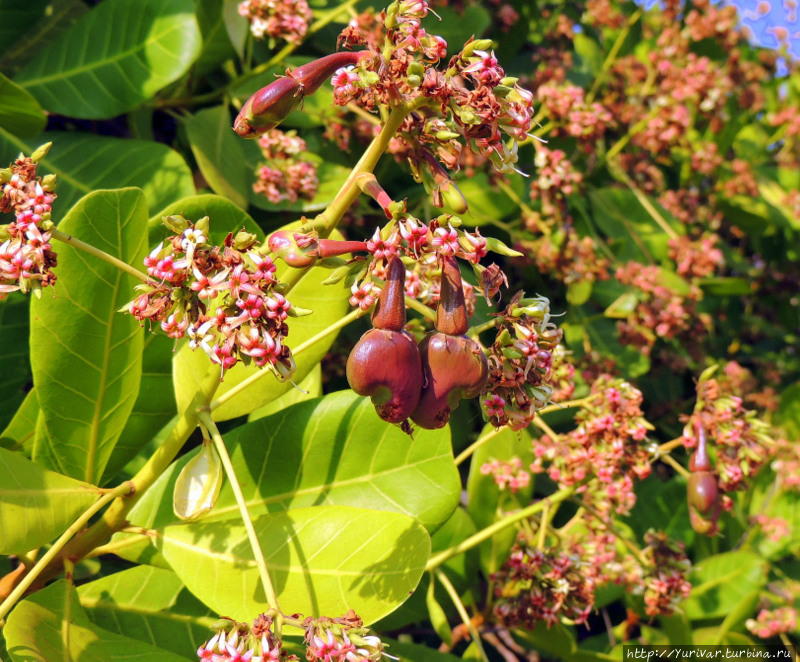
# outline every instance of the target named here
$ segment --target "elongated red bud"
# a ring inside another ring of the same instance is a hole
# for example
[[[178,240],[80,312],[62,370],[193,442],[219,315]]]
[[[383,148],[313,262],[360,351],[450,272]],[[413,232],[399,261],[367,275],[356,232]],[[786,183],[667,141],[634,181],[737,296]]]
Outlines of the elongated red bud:
[[[288,75],[275,80],[270,84],[254,93],[243,105],[233,124],[233,129],[241,138],[256,138],[261,134],[277,126],[293,110],[301,104],[304,94],[301,83]]]
[[[464,335],[469,327],[461,275],[455,256],[443,256],[441,260],[442,273],[440,291],[440,295],[435,326],[437,330],[450,335]]]
[[[369,53],[368,51],[334,53],[310,62],[291,71],[251,95],[242,107],[234,122],[233,129],[239,136],[246,138],[256,138],[261,134],[275,127],[283,121],[289,113],[300,105],[304,97],[314,93],[326,79],[330,77],[338,68],[357,63],[360,58]]]
[[[388,266],[386,283],[380,294],[378,301],[372,316],[372,323],[375,328],[385,329],[395,331],[401,331],[406,323],[405,296],[405,267],[399,257],[393,255]]]
[[[690,458],[690,470],[694,472],[699,471],[711,471],[712,467],[708,453],[706,433],[702,425],[697,423],[697,431],[698,443],[695,451]]]
[[[317,248],[312,252],[320,258],[325,258],[339,256],[349,253],[358,252],[363,252],[368,250],[365,242],[359,241],[346,241],[326,239],[319,239],[317,243]]]
[[[366,332],[354,347],[348,358],[346,371],[349,384],[356,393],[370,397],[379,416],[388,422],[400,423],[409,417],[417,406],[422,388],[423,376],[419,349],[411,336],[403,330],[405,319],[404,292],[405,282],[405,268],[399,258],[394,257],[389,265],[387,280],[372,318],[374,328]]]
[[[691,472],[687,485],[687,499],[691,526],[698,533],[705,535],[714,535],[718,530],[717,521],[721,511],[721,503],[717,479],[713,473],[707,446],[707,440],[704,428],[699,424],[697,425],[698,443],[697,448],[691,457],[689,465]]]

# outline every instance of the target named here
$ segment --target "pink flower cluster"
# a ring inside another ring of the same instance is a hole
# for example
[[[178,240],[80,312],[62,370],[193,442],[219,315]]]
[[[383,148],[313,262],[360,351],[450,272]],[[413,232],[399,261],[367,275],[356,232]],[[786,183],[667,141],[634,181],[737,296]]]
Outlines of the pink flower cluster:
[[[401,103],[416,103],[420,108],[405,120],[392,146],[392,152],[410,162],[413,169],[427,172],[434,177],[443,173],[440,162],[450,169],[458,167],[467,152],[482,155],[500,172],[514,171],[517,158],[517,141],[526,139],[532,125],[533,94],[518,85],[515,78],[506,77],[487,40],[469,41],[442,71],[436,65],[447,55],[447,44],[441,37],[427,33],[420,23],[430,10],[427,0],[403,0],[379,15],[368,13],[354,20],[342,33],[339,40],[348,47],[367,46],[373,55],[361,59],[357,65],[339,70],[332,78],[335,101],[341,105],[353,102],[368,110],[374,110],[380,104],[395,106]]]
[[[256,171],[257,178],[253,185],[253,191],[264,196],[271,202],[277,204],[284,201],[295,202],[299,199],[311,200],[316,195],[319,183],[316,166],[311,162],[301,159],[299,155],[306,150],[306,142],[293,131],[285,132],[278,129],[271,129],[260,136],[258,143],[266,163],[259,165]]]
[[[677,273],[683,277],[692,278],[703,278],[713,276],[724,264],[724,258],[722,252],[716,247],[720,237],[714,234],[708,234],[695,241],[684,235],[669,240],[669,257],[676,263]]]
[[[384,654],[384,645],[380,638],[369,633],[358,616],[352,610],[342,618],[308,618],[298,622],[298,614],[289,618],[296,626],[305,629],[305,659],[309,662],[378,662]],[[283,643],[276,638],[272,631],[273,618],[262,613],[251,624],[232,621],[228,627],[220,629],[210,640],[199,647],[197,653],[199,660],[209,662],[296,662],[298,657],[283,650]]]
[[[753,476],[772,456],[775,444],[769,425],[757,417],[756,412],[744,408],[741,398],[725,391],[720,380],[706,377],[697,384],[697,402],[694,413],[687,418],[683,433],[683,442],[686,448],[692,449],[698,444],[697,431],[700,425],[705,431],[716,452],[716,462],[720,488],[728,492],[744,488],[747,479]]]
[[[618,322],[621,343],[635,346],[648,355],[657,339],[669,339],[690,336],[696,338],[704,334],[708,323],[708,319],[697,312],[695,303],[701,296],[700,289],[692,285],[686,295],[682,295],[667,285],[663,280],[660,268],[652,265],[646,265],[636,262],[629,262],[616,270],[616,278],[620,283],[637,288],[637,303],[635,308],[625,319]]]
[[[504,461],[493,459],[483,464],[480,469],[481,474],[491,476],[500,490],[508,489],[513,493],[525,488],[530,484],[530,475],[522,466],[522,460],[517,457],[512,457],[509,461]]]
[[[577,428],[554,439],[547,435],[533,441],[534,460],[530,468],[535,473],[547,472],[550,478],[561,486],[579,485],[578,490],[585,504],[604,516],[613,512],[627,514],[635,503],[634,480],[646,478],[650,473],[655,450],[646,438],[651,425],[644,419],[641,407],[643,399],[641,392],[627,382],[601,375],[592,385],[589,401],[576,416]]]
[[[549,299],[542,297],[523,299],[519,293],[498,318],[497,334],[494,342],[487,352],[489,375],[484,392],[481,396],[481,405],[486,419],[497,427],[507,425],[513,429],[522,429],[529,425],[538,411],[551,400],[553,389],[550,383],[554,352],[563,334],[550,319]]]
[[[665,533],[651,531],[645,534],[646,547],[643,554],[651,561],[643,578],[644,586],[643,596],[646,614],[650,616],[669,615],[677,608],[678,603],[690,595],[691,585],[686,578],[691,565],[685,553],[683,544],[670,540]]]
[[[531,199],[542,201],[542,212],[547,216],[555,214],[567,196],[577,192],[583,179],[582,175],[569,160],[563,150],[557,149],[551,150],[541,145],[537,147],[534,163],[536,167],[536,173],[531,182]]]
[[[591,282],[608,279],[609,260],[598,253],[597,242],[590,236],[580,237],[572,228],[565,231],[548,232],[534,241],[521,241],[520,245],[535,263],[540,271],[553,275],[566,284],[588,281]],[[542,226],[531,219],[526,219],[526,225],[533,231]]]
[[[538,99],[543,103],[551,118],[556,124],[553,129],[553,135],[565,134],[583,141],[596,141],[603,135],[613,120],[611,115],[600,103],[586,103],[584,89],[570,84],[569,84],[556,84],[552,82],[539,87],[536,92]]]
[[[55,181],[53,176],[37,177],[37,161],[45,156],[50,145],[48,144],[35,151],[33,157],[19,156],[9,168],[0,170],[0,213],[14,213],[14,220],[0,230],[0,301],[13,291],[27,292],[54,284],[57,276],[51,271],[58,259],[50,244],[52,223],[51,219],[52,203],[56,196],[52,189]]]
[[[755,619],[748,619],[745,624],[746,628],[755,635],[763,639],[767,639],[778,635],[795,631],[798,626],[798,612],[794,607],[784,606],[773,609],[761,609]]]
[[[238,5],[238,13],[250,22],[250,31],[256,39],[261,39],[267,36],[273,39],[282,39],[294,44],[300,43],[306,34],[309,23],[313,16],[306,0],[245,0]]]
[[[174,216],[165,218],[168,227],[177,233],[158,244],[145,259],[148,274],[153,280],[136,288],[139,293],[125,308],[138,319],[159,322],[161,328],[168,336],[176,339],[188,337],[191,349],[201,348],[224,372],[240,361],[273,368],[279,375],[286,377],[293,369],[292,354],[283,342],[289,330],[286,321],[292,306],[279,291],[275,264],[252,235],[244,232],[228,236],[222,246],[211,246],[208,242],[208,218],[191,223],[182,217]]]
[[[564,617],[579,625],[587,620],[594,604],[594,582],[587,576],[582,561],[571,554],[556,550],[541,550],[531,547],[523,541],[514,547],[502,568],[491,577],[495,587],[495,597],[494,614],[500,623],[508,627],[521,627],[533,629],[540,620],[550,627]]]

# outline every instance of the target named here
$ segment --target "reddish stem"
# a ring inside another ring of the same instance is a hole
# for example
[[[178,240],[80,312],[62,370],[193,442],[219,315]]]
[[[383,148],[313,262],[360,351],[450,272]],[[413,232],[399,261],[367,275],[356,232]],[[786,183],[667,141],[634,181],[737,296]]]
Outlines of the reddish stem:
[[[359,241],[346,241],[326,239],[319,239],[317,248],[313,253],[320,258],[325,258],[344,255],[344,254],[368,250],[365,242]]]

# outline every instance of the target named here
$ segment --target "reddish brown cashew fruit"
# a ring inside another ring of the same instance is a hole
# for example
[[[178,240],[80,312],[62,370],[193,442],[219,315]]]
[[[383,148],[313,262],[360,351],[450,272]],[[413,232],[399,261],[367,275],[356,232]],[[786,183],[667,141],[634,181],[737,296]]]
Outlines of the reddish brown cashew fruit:
[[[300,105],[304,97],[313,93],[341,67],[356,64],[363,56],[368,55],[369,51],[335,53],[318,59],[296,68],[251,95],[242,107],[233,124],[233,131],[243,138],[256,138],[261,134],[275,127],[283,121],[289,113]]]
[[[443,427],[449,420],[452,411],[456,409],[462,399],[476,397],[481,391],[488,377],[488,364],[485,354],[478,343],[464,335],[469,327],[460,272],[455,257],[443,257],[440,299],[437,310],[436,331],[428,335],[420,344],[424,378],[424,385],[418,406],[412,415],[412,420],[421,427],[431,429]]]
[[[373,328],[365,333],[353,348],[348,358],[346,369],[347,379],[352,389],[360,395],[370,396],[378,415],[390,423],[400,423],[406,420],[415,409],[419,401],[423,377],[419,350],[414,340],[404,329],[406,319],[404,298],[405,292],[405,267],[400,259],[394,256],[388,264],[387,281],[382,291],[372,317]]]
[[[691,473],[688,480],[687,491],[687,497],[691,526],[698,533],[705,535],[715,535],[718,530],[717,520],[721,512],[720,497],[717,481],[715,477],[708,453],[706,436],[703,427],[698,425],[698,447],[691,457],[689,466]]]

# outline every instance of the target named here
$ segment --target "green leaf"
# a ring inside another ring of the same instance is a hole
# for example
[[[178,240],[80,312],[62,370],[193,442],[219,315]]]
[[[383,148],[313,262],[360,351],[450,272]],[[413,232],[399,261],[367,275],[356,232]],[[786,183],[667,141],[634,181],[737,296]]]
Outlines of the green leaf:
[[[753,287],[752,281],[744,278],[736,277],[713,277],[701,279],[699,284],[706,293],[717,296],[741,296],[751,294]]]
[[[384,642],[388,644],[387,652],[393,656],[399,657],[400,662],[457,662],[462,659],[451,654],[440,652],[430,647],[403,641],[404,642],[383,638]]]
[[[777,421],[784,429],[789,438],[794,439],[800,439],[800,382],[796,382],[782,390],[779,407],[776,416]]]
[[[709,557],[693,568],[689,578],[693,586],[690,596],[683,604],[684,611],[689,619],[696,620],[722,617],[727,614],[749,594],[760,589],[766,581],[767,563],[756,554],[746,551],[733,551]]]
[[[0,73],[0,125],[10,132],[20,136],[28,136],[37,134],[43,130],[46,122],[46,117],[35,98],[28,92]]]
[[[314,311],[312,315],[287,319],[289,333],[286,344],[292,349],[338,321],[348,311],[350,291],[344,282],[333,285],[321,285],[330,274],[330,270],[314,266],[306,272],[287,297],[296,306]],[[294,387],[290,381],[281,382],[270,372],[212,413],[215,420],[226,420],[249,414],[278,398]],[[182,410],[194,396],[196,383],[206,375],[213,364],[202,351],[192,351],[186,342],[177,352],[173,361],[173,378],[178,409]],[[292,378],[295,383],[302,380],[325,355],[336,337],[335,332],[297,356],[297,368]],[[255,366],[249,366],[239,363],[227,372],[217,392],[217,398],[249,376],[260,370]],[[278,268],[278,279],[286,270],[281,262]]]
[[[478,4],[472,4],[457,9],[446,6],[437,7],[436,12],[441,18],[441,22],[434,17],[428,18],[426,27],[434,34],[439,35],[445,39],[448,45],[448,50],[451,54],[457,52],[471,36],[478,38],[484,33],[491,23],[491,16],[486,8]]]
[[[47,110],[69,116],[90,119],[110,118],[131,110],[186,72],[199,53],[201,39],[192,0],[107,0],[82,17],[53,43],[42,49],[17,76],[16,81],[30,91]]]
[[[36,424],[39,413],[38,399],[36,397],[35,389],[30,389],[6,428],[0,435],[0,446],[14,450],[20,450],[27,456],[31,456]]]
[[[111,454],[104,472],[104,483],[114,477],[130,460],[136,456],[171,419],[177,412],[172,386],[171,364],[175,341],[155,330],[145,335],[142,358],[142,371],[137,398],[118,441]]]
[[[452,630],[448,621],[445,611],[436,599],[435,591],[436,583],[430,580],[426,594],[426,605],[430,622],[439,638],[448,645],[452,645]]]
[[[690,527],[686,494],[686,480],[677,476],[666,482],[655,473],[646,479],[636,483],[636,502],[630,514],[623,519],[635,532],[640,540],[648,530],[654,529],[666,532],[669,537],[688,543],[693,537],[693,532]]]
[[[507,510],[529,505],[532,488],[523,489],[515,494],[508,492],[501,492],[491,476],[483,475],[480,470],[483,464],[493,459],[506,461],[515,456],[521,458],[524,468],[532,461],[531,442],[530,434],[525,430],[515,432],[505,427],[497,433],[491,425],[486,425],[480,436],[494,434],[491,439],[477,448],[470,461],[470,467],[467,485],[467,511],[478,529],[484,528],[495,521],[498,508],[502,505]],[[504,561],[506,553],[513,543],[516,533],[513,527],[509,527],[480,546],[480,556],[483,569],[488,573],[496,571]]]
[[[34,458],[63,473],[91,482],[98,481],[136,400],[141,374],[143,330],[132,316],[117,311],[132,298],[135,279],[113,266],[63,243],[59,248],[58,280],[56,286],[43,289],[41,298],[31,301],[31,361],[39,405],[42,436],[37,438]],[[130,264],[139,264],[145,253],[147,215],[144,197],[139,188],[92,192],[74,206],[59,226],[60,231],[76,236]]]
[[[22,601],[11,613],[3,632],[12,662],[51,662],[68,659],[83,662],[127,662],[131,660],[138,662],[184,662],[196,660],[196,656],[181,656],[136,640],[110,632],[91,623],[81,607],[74,589],[64,580],[59,580]],[[65,632],[69,641],[68,654],[64,650]]]
[[[463,219],[470,225],[482,225],[501,220],[508,215],[518,211],[518,207],[506,194],[490,184],[487,175],[480,173],[471,178],[457,180],[457,185],[468,202],[469,208],[468,212],[462,215]],[[512,177],[509,185],[522,194],[521,177]]]
[[[172,571],[148,566],[138,566],[86,583],[78,588],[78,597],[88,617],[94,624],[111,632],[145,642],[180,655],[193,656],[199,645],[210,637],[210,630],[217,620],[206,607],[190,594],[181,581]]]
[[[68,527],[77,516],[98,498],[98,490],[93,486],[45,469],[32,462],[19,453],[0,448],[0,475],[4,476],[0,490],[0,530],[4,533],[0,538],[0,554],[24,553],[51,540]]]
[[[47,132],[34,139],[24,141],[0,129],[0,163],[10,162],[21,151],[29,154],[39,145],[49,141],[54,143],[48,155],[40,161],[40,173],[53,173],[58,176],[57,197],[54,203],[54,219],[64,215],[79,198],[97,189],[136,186],[143,188],[149,208],[158,209],[181,197],[194,193],[192,175],[182,156],[165,145],[151,141],[115,138],[71,132]]]
[[[645,263],[666,260],[668,256],[668,236],[641,205],[632,191],[611,187],[594,189],[589,193],[594,221],[609,238],[609,244],[613,252],[620,260],[627,261],[631,260]],[[656,201],[650,201],[672,227],[679,231],[680,225]]]
[[[23,401],[32,382],[30,367],[28,359],[29,351],[28,342],[29,326],[28,299],[25,295],[17,294],[0,302],[0,363],[3,367],[3,378],[0,384],[0,426],[6,426]]]
[[[226,105],[222,105],[205,109],[187,119],[184,124],[190,145],[201,172],[211,188],[217,193],[228,198],[241,208],[246,208],[253,179],[246,163],[242,141],[232,131],[232,119]]]
[[[321,364],[317,364],[299,384],[297,388],[291,389],[278,398],[251,413],[248,418],[250,422],[269,416],[300,402],[320,397],[322,394],[322,371]]]
[[[352,391],[343,391],[292,406],[276,414],[239,427],[226,434],[225,439],[251,515],[319,504],[347,505],[402,513],[414,517],[431,530],[436,528],[450,516],[459,501],[459,478],[453,463],[449,430],[419,430],[411,437],[378,417],[369,399],[356,396]],[[130,521],[149,528],[159,528],[177,521],[172,511],[172,493],[177,475],[196,450],[174,464],[146,493],[129,514]],[[217,520],[236,516],[239,510],[227,483],[219,495],[216,505],[201,521]]]
[[[190,220],[195,221],[207,215],[210,220],[210,241],[216,244],[221,245],[228,234],[237,232],[243,229],[256,235],[259,239],[263,239],[264,233],[251,217],[243,210],[224,197],[210,194],[201,194],[183,198],[174,202],[151,217],[148,223],[149,233],[149,245],[154,246],[172,233],[162,222],[163,217],[173,215],[181,215]]]
[[[235,56],[235,52],[225,26],[222,15],[223,0],[196,0],[197,18],[202,36],[202,47],[201,52],[194,66],[194,71],[198,74],[206,73],[225,60]]]
[[[43,19],[49,0],[29,0],[23,3],[16,0],[0,0],[0,41],[3,45],[4,50],[9,48],[29,30]]]
[[[316,506],[263,516],[253,521],[282,610],[291,613],[300,613],[306,616],[342,615],[352,608],[369,624],[387,614],[403,602],[418,583],[430,551],[430,539],[422,526],[407,515],[340,506]],[[169,526],[160,533],[159,540],[164,556],[192,593],[216,612],[240,620],[247,620],[268,608],[244,528],[237,519]]]
[[[572,305],[581,305],[589,300],[592,293],[594,282],[588,279],[584,279],[576,282],[570,283],[567,288],[567,292],[566,297],[568,302]]]

